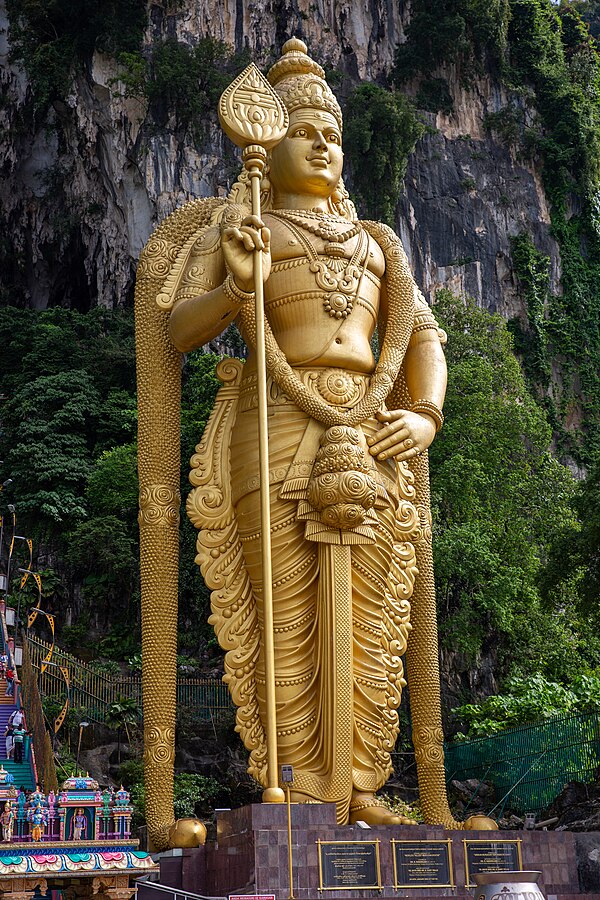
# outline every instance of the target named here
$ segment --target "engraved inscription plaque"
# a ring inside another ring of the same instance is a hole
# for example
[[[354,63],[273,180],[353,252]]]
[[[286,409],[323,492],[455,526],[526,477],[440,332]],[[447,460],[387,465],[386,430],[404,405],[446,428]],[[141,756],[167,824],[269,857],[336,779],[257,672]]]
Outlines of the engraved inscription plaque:
[[[317,841],[319,852],[319,890],[336,890],[370,888],[381,889],[381,881],[379,851],[379,841],[333,842]]]
[[[454,881],[451,854],[451,840],[413,841],[400,841],[392,840],[395,884],[395,888],[454,887]]]
[[[521,846],[521,839],[515,840],[464,840],[466,886],[474,886],[473,875],[481,873],[490,873],[522,870]]]

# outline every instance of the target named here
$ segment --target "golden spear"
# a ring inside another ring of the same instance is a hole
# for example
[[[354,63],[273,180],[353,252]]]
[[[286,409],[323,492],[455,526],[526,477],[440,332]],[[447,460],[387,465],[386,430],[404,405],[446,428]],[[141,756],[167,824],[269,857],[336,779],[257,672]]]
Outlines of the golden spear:
[[[284,791],[278,786],[277,740],[273,616],[272,576],[268,446],[267,387],[264,317],[264,295],[262,271],[262,250],[253,250],[253,269],[255,296],[257,371],[258,379],[259,472],[260,484],[261,536],[265,670],[267,715],[265,724],[267,748],[267,786],[262,795],[263,802],[284,802]],[[242,158],[250,179],[252,215],[260,218],[260,185],[268,150],[280,142],[286,134],[289,122],[287,111],[274,91],[255,65],[251,64],[237,77],[221,96],[218,109],[220,121],[224,131],[236,145],[243,148]]]

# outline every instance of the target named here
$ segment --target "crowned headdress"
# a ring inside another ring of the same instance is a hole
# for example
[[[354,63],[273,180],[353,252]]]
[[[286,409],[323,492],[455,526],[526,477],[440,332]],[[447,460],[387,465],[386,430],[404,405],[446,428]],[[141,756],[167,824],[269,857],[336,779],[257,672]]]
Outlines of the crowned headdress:
[[[269,81],[287,109],[289,113],[299,108],[322,109],[327,111],[335,117],[341,130],[342,127],[342,112],[337,100],[325,79],[325,73],[322,67],[308,56],[306,43],[293,37],[284,44],[281,58],[273,65],[267,76]]]

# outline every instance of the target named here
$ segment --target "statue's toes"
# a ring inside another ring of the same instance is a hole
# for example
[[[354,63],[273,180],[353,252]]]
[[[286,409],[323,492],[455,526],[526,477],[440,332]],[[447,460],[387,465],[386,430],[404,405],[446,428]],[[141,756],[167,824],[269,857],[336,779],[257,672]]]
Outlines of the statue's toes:
[[[394,813],[386,807],[383,806],[378,803],[375,802],[358,806],[354,808],[351,805],[349,816],[350,825],[362,820],[369,825],[413,825],[417,824],[415,821],[405,816]]]

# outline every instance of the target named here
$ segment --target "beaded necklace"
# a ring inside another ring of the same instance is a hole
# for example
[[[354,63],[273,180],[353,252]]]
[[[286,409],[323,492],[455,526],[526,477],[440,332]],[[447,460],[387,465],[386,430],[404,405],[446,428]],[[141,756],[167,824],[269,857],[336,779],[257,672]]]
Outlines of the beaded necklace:
[[[286,214],[282,216],[276,216],[279,211],[268,213],[280,218],[302,246],[309,261],[310,271],[315,274],[315,279],[318,287],[323,290],[323,306],[329,316],[336,319],[346,318],[351,314],[368,259],[368,238],[360,223],[342,235],[323,237],[320,226],[307,223],[306,227],[300,216]],[[306,236],[302,234],[301,227],[328,242],[324,256],[320,256]],[[342,244],[357,234],[361,234],[350,260],[344,259],[344,249]]]
[[[339,232],[339,226],[349,224],[348,220],[331,216],[325,212],[312,210],[304,210],[300,212],[293,210],[279,209],[277,210],[270,210],[270,214],[285,221],[293,224],[311,233],[329,243],[345,243],[360,232],[362,228],[361,224],[357,223],[346,231]],[[316,219],[313,223],[305,219]]]

